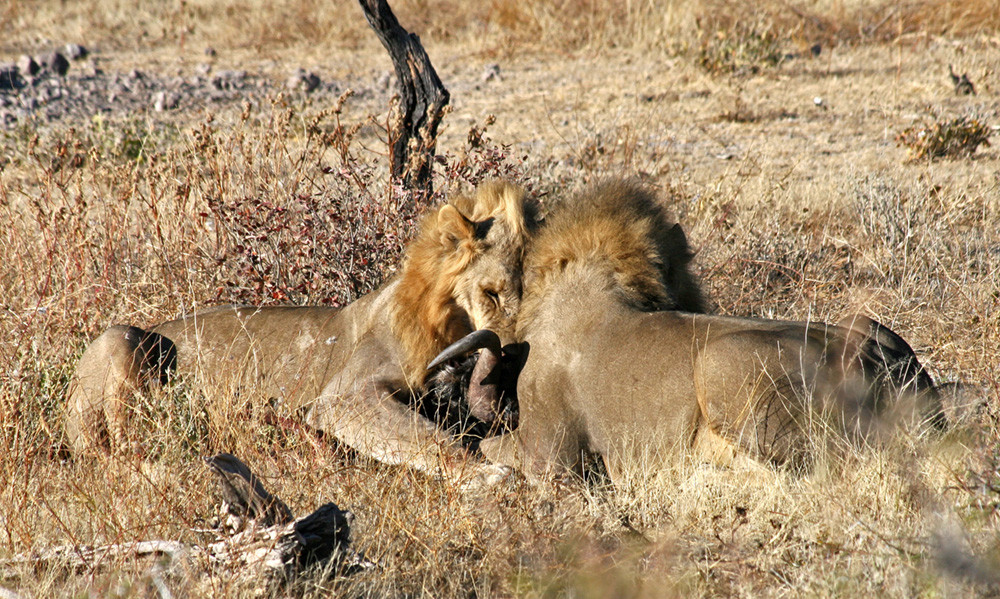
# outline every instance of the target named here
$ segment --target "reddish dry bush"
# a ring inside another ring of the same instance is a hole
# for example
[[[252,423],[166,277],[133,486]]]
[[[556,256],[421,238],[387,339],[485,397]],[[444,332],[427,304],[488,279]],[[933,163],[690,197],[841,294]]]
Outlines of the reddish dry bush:
[[[310,127],[306,161],[316,164],[322,176],[303,177],[297,186],[288,186],[282,197],[269,198],[263,193],[254,196],[208,197],[208,211],[201,214],[211,228],[217,229],[222,249],[214,265],[218,270],[216,301],[258,304],[283,303],[318,303],[341,306],[374,289],[393,271],[426,206],[414,200],[414,195],[379,178],[380,172],[371,153],[359,153],[353,143],[358,127],[345,128],[339,121],[340,105],[334,110],[335,124],[325,131],[317,118]],[[429,205],[446,201],[446,196],[490,179],[502,178],[527,183],[519,160],[511,159],[509,147],[494,144],[484,133],[493,120],[489,117],[483,127],[471,127],[466,148],[457,155],[438,156],[439,182]],[[334,150],[339,167],[326,166],[322,158],[326,148]]]
[[[382,201],[335,184],[320,191],[289,198],[282,204],[258,198],[209,199],[209,211],[230,249],[219,258],[218,265],[223,273],[215,300],[258,304],[315,302],[333,305],[343,305],[374,289],[394,266],[406,243],[414,233],[416,218],[422,210],[404,195],[393,195]]]
[[[439,156],[436,160],[442,168],[438,170],[443,183],[438,186],[447,192],[463,186],[476,186],[484,181],[492,179],[502,179],[512,181],[530,189],[531,184],[524,170],[524,158],[511,155],[513,148],[509,145],[497,144],[487,134],[488,128],[495,123],[495,117],[489,114],[481,126],[473,125],[467,135],[465,148],[459,154]]]

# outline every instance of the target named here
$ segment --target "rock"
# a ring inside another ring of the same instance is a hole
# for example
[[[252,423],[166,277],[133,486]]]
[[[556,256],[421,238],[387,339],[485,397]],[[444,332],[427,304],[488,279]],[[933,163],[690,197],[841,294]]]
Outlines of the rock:
[[[495,63],[486,66],[481,76],[481,82],[487,82],[501,79],[500,70],[500,65]]]
[[[42,56],[39,62],[45,69],[60,76],[64,76],[68,72],[70,64],[66,57],[59,52],[55,51]]]
[[[212,70],[212,65],[209,63],[202,63],[197,65],[195,69],[198,74],[207,76]]]
[[[129,78],[135,80],[139,80],[143,78],[144,74],[140,71],[136,69],[132,69],[128,75]]]
[[[312,72],[308,72],[300,68],[291,75],[286,82],[286,87],[290,90],[302,90],[309,94],[320,86],[321,82],[319,76]]]
[[[212,79],[212,84],[215,89],[220,90],[228,90],[241,88],[243,83],[247,76],[246,71],[240,70],[225,70],[217,73]]]
[[[21,72],[29,76],[34,76],[41,70],[41,66],[29,55],[21,55],[17,60],[16,65]]]
[[[204,49],[204,54],[207,56],[212,57],[216,56],[217,52],[214,48],[209,46]]]
[[[394,74],[390,71],[384,71],[376,82],[376,86],[377,88],[385,91],[389,90],[392,83]]]
[[[89,51],[82,45],[71,43],[66,44],[64,49],[68,58],[75,61],[85,58],[89,55]]]
[[[181,98],[176,94],[164,91],[160,91],[154,95],[154,109],[159,112],[176,108],[179,104]]]

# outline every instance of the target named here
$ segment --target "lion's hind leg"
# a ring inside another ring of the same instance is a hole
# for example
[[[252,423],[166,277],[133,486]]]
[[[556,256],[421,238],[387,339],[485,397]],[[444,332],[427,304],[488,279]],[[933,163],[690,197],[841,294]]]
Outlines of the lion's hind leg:
[[[858,409],[873,421],[869,427],[879,437],[898,425],[911,429],[931,428],[944,429],[946,423],[940,395],[931,378],[908,343],[891,329],[865,316],[852,316],[839,321],[838,326],[844,331],[842,366],[845,388],[861,387],[864,392],[858,394]]]
[[[69,384],[64,424],[68,442],[74,453],[84,453],[109,444],[113,450],[126,444],[128,402],[134,392],[144,389],[151,382],[162,383],[176,364],[176,348],[170,340],[158,334],[135,327],[123,325],[116,325],[109,328],[92,342],[83,353]]]

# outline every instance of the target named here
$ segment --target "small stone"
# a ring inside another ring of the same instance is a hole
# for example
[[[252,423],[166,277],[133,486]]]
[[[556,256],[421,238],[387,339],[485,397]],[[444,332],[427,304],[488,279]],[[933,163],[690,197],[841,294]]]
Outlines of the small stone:
[[[822,44],[818,42],[810,47],[810,52],[813,57],[818,57],[822,51]]]
[[[204,54],[207,56],[212,57],[216,56],[217,52],[214,48],[209,46],[204,49]]]
[[[242,82],[247,76],[247,72],[244,70],[224,70],[219,73],[218,76],[228,81],[237,82]]]
[[[313,91],[320,86],[321,82],[319,76],[312,72],[308,72],[303,69],[297,69],[289,78],[286,82],[286,87],[290,90],[302,90],[308,93]]]
[[[389,90],[391,84],[393,80],[393,73],[390,71],[384,71],[376,82],[376,88],[383,90]]]
[[[197,65],[195,69],[198,74],[204,75],[208,75],[212,69],[212,65],[209,63],[202,63]]]
[[[824,102],[823,98],[819,96],[817,96],[813,98],[813,102],[815,106],[819,107],[823,106]]]
[[[495,80],[501,80],[500,69],[499,64],[494,63],[494,64],[487,65],[481,77],[481,82],[487,82]]]
[[[169,93],[164,91],[160,91],[154,95],[154,109],[159,112],[174,109],[179,105],[180,98],[177,94]]]
[[[40,65],[29,55],[21,55],[17,60],[16,65],[22,73],[24,73],[28,76],[35,76],[41,69]]]
[[[89,55],[89,51],[82,45],[73,43],[66,44],[64,49],[68,58],[75,61],[85,58]]]
[[[59,52],[51,52],[41,57],[40,64],[47,70],[63,77],[67,72],[69,70],[70,64],[66,57]]]
[[[218,90],[226,90],[239,89],[242,85],[247,76],[246,70],[225,70],[217,73],[212,79],[212,86]]]
[[[144,79],[144,74],[140,71],[136,69],[132,69],[128,75],[129,78],[135,80]]]

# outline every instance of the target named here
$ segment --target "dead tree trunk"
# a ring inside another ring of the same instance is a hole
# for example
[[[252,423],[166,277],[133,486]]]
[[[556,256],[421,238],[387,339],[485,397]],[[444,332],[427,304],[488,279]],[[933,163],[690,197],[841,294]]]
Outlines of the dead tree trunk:
[[[390,141],[391,173],[394,180],[402,183],[404,188],[428,198],[432,191],[432,171],[438,127],[450,97],[438,76],[418,38],[401,27],[385,0],[359,0],[366,18],[392,59],[401,94],[400,103],[390,121]]]

